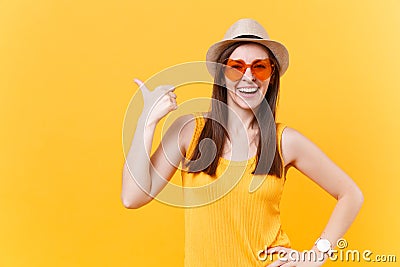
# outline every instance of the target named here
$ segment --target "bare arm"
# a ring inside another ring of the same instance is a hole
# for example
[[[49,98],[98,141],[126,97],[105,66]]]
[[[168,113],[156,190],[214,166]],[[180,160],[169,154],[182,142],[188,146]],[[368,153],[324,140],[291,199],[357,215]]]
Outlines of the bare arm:
[[[128,208],[138,208],[150,202],[165,186],[175,173],[181,161],[186,149],[185,144],[186,139],[181,132],[187,132],[191,130],[186,128],[191,127],[191,123],[187,124],[185,123],[191,119],[192,115],[187,115],[179,118],[170,126],[163,138],[157,149],[153,154],[150,159],[146,151],[151,151],[151,145],[154,133],[154,127],[147,127],[139,120],[133,141],[124,164],[122,186],[122,192],[121,196],[124,206]],[[142,139],[144,146],[136,145]],[[183,134],[190,137],[190,134]],[[147,128],[143,131],[139,129]]]
[[[299,132],[292,128],[286,127],[283,132],[282,143],[283,157],[286,164],[291,164],[297,169],[316,183],[331,195],[338,200],[334,210],[323,232],[323,237],[328,239],[334,247],[338,239],[343,236],[353,222],[361,207],[363,202],[363,195],[361,191],[351,178],[330,159],[312,142]]]
[[[176,108],[175,94],[171,94],[172,90],[164,88],[159,88],[151,92],[146,88],[141,88],[145,102],[145,107],[138,121],[133,140],[125,161],[123,168],[122,187],[121,198],[123,205],[127,208],[139,208],[152,200],[165,186],[175,172],[185,152],[183,144],[179,137],[181,130],[185,125],[185,121],[190,117],[183,116],[176,120],[167,131],[160,145],[150,159],[149,154],[151,150],[154,133],[158,121],[168,113]],[[142,87],[145,87],[139,80],[138,84]]]
[[[337,203],[332,213],[328,222],[320,236],[329,240],[333,249],[340,238],[344,235],[351,225],[359,211],[363,202],[363,195],[361,191],[351,178],[330,159],[311,141],[299,132],[292,128],[286,127],[282,134],[282,152],[285,166],[291,165],[308,177],[336,199]],[[278,260],[268,266],[321,266],[323,262],[303,262],[290,265],[284,265],[284,262]],[[321,254],[313,244],[312,248],[319,255]],[[291,251],[285,248],[280,248],[284,250]]]

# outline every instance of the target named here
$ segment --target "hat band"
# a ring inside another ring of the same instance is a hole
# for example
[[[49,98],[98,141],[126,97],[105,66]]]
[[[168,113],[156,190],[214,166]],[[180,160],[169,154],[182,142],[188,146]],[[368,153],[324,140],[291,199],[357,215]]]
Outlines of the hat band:
[[[235,37],[232,39],[244,38],[259,39],[264,39],[260,37],[255,35],[240,35]]]

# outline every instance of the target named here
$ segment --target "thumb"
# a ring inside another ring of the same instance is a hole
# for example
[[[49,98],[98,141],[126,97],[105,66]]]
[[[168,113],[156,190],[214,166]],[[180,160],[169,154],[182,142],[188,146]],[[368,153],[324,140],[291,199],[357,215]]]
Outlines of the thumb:
[[[149,91],[148,89],[140,79],[136,78],[133,79],[133,80],[139,87],[143,94],[147,93]]]

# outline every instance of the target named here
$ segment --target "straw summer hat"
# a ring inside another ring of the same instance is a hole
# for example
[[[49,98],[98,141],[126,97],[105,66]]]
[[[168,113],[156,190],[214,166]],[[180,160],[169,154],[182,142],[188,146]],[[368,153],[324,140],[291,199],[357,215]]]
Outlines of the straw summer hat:
[[[264,28],[256,21],[252,19],[247,18],[241,19],[236,22],[229,28],[225,34],[224,39],[212,45],[208,50],[206,56],[207,66],[208,70],[212,76],[215,76],[215,71],[216,65],[212,62],[216,62],[221,53],[228,47],[232,44],[237,42],[244,41],[248,41],[261,44],[265,46],[270,49],[275,56],[279,63],[280,67],[280,77],[284,74],[288,67],[289,59],[288,51],[284,45],[276,41],[271,40],[268,34]]]

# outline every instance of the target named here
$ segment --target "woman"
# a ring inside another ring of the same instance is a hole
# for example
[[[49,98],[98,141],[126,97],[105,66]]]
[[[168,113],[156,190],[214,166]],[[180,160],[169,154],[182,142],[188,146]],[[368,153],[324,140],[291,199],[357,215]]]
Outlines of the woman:
[[[149,160],[146,154],[150,151],[155,128],[160,119],[177,108],[175,89],[170,86],[161,86],[150,92],[140,80],[135,80],[142,90],[145,104],[124,166],[121,198],[126,208],[138,208],[149,202],[160,192],[181,164],[186,167],[182,172],[183,186],[188,187],[203,187],[204,191],[188,191],[185,198],[192,207],[185,209],[185,266],[321,266],[327,259],[336,243],[345,233],[355,218],[363,202],[363,196],[356,184],[313,143],[299,132],[281,123],[275,123],[275,112],[279,90],[279,80],[288,67],[288,54],[286,48],[278,42],[270,40],[264,28],[253,19],[241,19],[229,28],[223,40],[211,46],[207,54],[208,69],[215,78],[213,88],[211,110],[207,114],[187,115],[178,118],[163,137],[162,143]],[[279,217],[279,203],[289,166],[294,167],[310,178],[338,200],[335,208],[324,230],[314,244],[309,247],[316,257],[298,258],[291,248],[289,238],[282,229]]]

